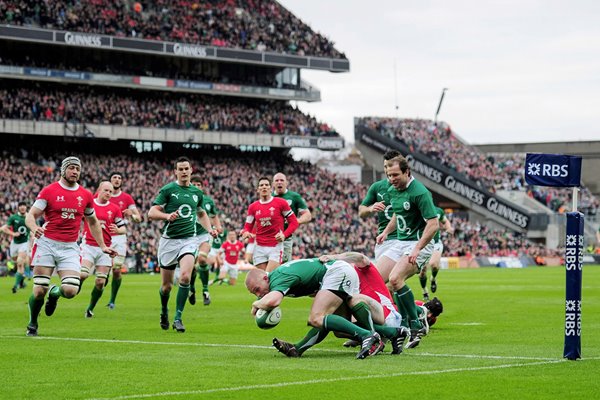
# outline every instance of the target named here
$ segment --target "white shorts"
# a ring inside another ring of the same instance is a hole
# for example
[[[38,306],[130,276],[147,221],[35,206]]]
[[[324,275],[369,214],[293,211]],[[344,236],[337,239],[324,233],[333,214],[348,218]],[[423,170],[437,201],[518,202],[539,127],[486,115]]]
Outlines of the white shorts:
[[[400,313],[394,309],[395,310],[390,310],[390,312],[386,318],[385,319],[384,325],[390,327],[396,328],[400,328],[402,320],[402,317]]]
[[[225,273],[231,278],[236,279],[238,276],[238,268],[237,264],[231,264],[225,261],[221,269],[221,273]]]
[[[159,242],[158,251],[158,259],[160,267],[172,267],[176,266],[180,258],[186,254],[192,255],[196,258],[198,247],[196,237],[192,237],[179,239],[172,239],[161,237]]]
[[[324,275],[320,290],[342,291],[351,296],[359,294],[360,283],[357,272],[352,265],[344,261],[338,260],[330,265],[326,265],[327,271]]]
[[[442,242],[440,241],[433,244],[433,252],[438,252],[442,253],[444,248],[444,246]]]
[[[245,253],[249,253],[252,254],[255,248],[255,243],[248,243],[246,246]]]
[[[11,258],[15,258],[17,257],[19,253],[25,253],[26,255],[29,254],[29,242],[26,242],[18,244],[11,242],[9,248],[9,253]]]
[[[379,260],[380,257],[385,256],[391,259],[392,261],[397,262],[400,258],[397,253],[392,250],[395,246],[399,244],[399,240],[395,239],[385,240],[382,244],[377,244],[375,247],[375,261]]]
[[[93,246],[83,243],[80,246],[80,252],[82,261],[86,260],[92,263],[92,266],[105,266],[109,267],[112,266],[112,260],[110,256],[102,251],[98,246]]]
[[[283,252],[283,243],[279,242],[276,246],[271,247],[263,246],[256,244],[254,249],[253,256],[253,264],[256,265],[264,263],[270,261],[274,261],[280,263],[282,262]]]
[[[389,254],[393,254],[399,259],[405,256],[409,256],[418,242],[419,241],[401,241],[399,240],[393,248],[389,250]],[[416,261],[418,270],[420,272],[422,268],[429,260],[433,252],[433,244],[434,243],[430,242],[420,251]]]
[[[195,236],[196,239],[198,244],[198,247],[204,243],[206,242],[210,242],[211,238],[210,234],[209,233],[205,233],[200,235]]]
[[[208,254],[209,257],[217,257],[220,251],[220,249],[214,248],[211,247],[211,248]]]
[[[116,250],[119,256],[124,256],[124,258],[127,254],[127,235],[123,234],[125,235],[120,235],[112,236],[111,239],[111,247],[115,250]],[[107,264],[112,266],[112,262],[111,261],[111,264]]]
[[[31,265],[34,266],[56,268],[57,271],[66,270],[80,272],[80,253],[79,248],[76,242],[61,242],[50,239],[43,236],[35,241],[32,251],[32,258]]]
[[[292,238],[289,238],[283,242],[283,254],[282,263],[285,263],[292,260],[292,252],[294,243]]]

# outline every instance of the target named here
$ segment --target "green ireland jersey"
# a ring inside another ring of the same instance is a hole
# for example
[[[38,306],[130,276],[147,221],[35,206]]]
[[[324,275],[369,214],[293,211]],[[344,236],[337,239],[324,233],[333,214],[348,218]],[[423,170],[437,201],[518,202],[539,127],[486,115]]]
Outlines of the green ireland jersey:
[[[307,211],[308,207],[306,203],[299,193],[290,190],[286,190],[286,192],[281,195],[274,193],[273,194],[274,197],[280,197],[287,201],[287,202],[294,213],[296,217],[299,217],[301,212]],[[288,227],[287,219],[284,224],[284,229]]]
[[[270,291],[278,291],[289,297],[298,297],[307,296],[313,294],[319,290],[324,276],[327,271],[326,264],[321,263],[317,258],[312,259],[305,259],[290,261],[280,266],[269,274],[269,285]]]
[[[203,201],[203,192],[199,189],[192,185],[186,187],[180,185],[175,182],[171,182],[161,188],[159,193],[155,199],[153,205],[160,205],[165,213],[172,213],[178,210],[179,216],[173,221],[166,221],[161,232],[164,238],[178,239],[191,237],[196,235],[197,229],[197,212],[202,209]]]
[[[212,239],[212,243],[211,247],[215,249],[220,249],[222,245],[226,240],[228,232],[229,231],[225,230]]]
[[[202,209],[203,209],[210,218],[214,217],[217,215],[218,211],[216,207],[212,198],[206,195],[203,195]],[[197,223],[197,235],[201,235],[207,233],[207,230],[201,225],[199,221]]]
[[[438,214],[438,219],[440,223],[444,224],[446,220],[446,218],[444,210],[438,207],[435,207],[437,216]],[[439,243],[441,240],[440,230],[438,228],[438,230],[435,234],[432,240],[434,244],[435,243]]]
[[[398,190],[392,186],[387,190],[390,194],[392,209],[397,218],[397,238],[402,241],[418,241],[421,237],[426,225],[426,220],[437,218],[436,208],[433,203],[432,196],[429,190],[420,182],[412,177],[405,190]]]
[[[21,235],[12,239],[13,243],[18,244],[26,243],[29,239],[29,230],[25,223],[25,217],[18,213],[10,216],[7,221],[7,226],[12,227],[13,232],[17,232]]]
[[[372,184],[369,188],[367,194],[361,204],[368,207],[377,202],[383,202],[386,207],[384,211],[377,213],[378,227],[378,234],[381,234],[387,226],[393,215],[391,208],[390,197],[388,190],[391,186],[388,179],[382,179]],[[386,240],[396,239],[397,235],[396,229],[387,236]]]

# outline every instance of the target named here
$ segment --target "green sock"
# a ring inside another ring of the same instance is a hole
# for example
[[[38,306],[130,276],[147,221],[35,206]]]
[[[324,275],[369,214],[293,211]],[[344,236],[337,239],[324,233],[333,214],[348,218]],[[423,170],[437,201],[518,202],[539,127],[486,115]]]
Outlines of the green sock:
[[[419,280],[422,288],[424,289],[426,288],[427,280],[427,276],[425,275],[423,276],[419,276]]]
[[[181,320],[181,316],[188,298],[190,289],[190,285],[184,285],[180,283],[176,299],[176,311],[174,319],[177,320]]]
[[[403,304],[400,300],[396,291],[393,294],[394,303],[395,302],[402,317],[401,326],[408,328],[409,328],[409,325],[407,316],[407,312]]]
[[[161,289],[160,287],[159,292],[161,303],[161,314],[163,314],[167,315],[168,313],[168,305],[170,294],[164,294],[162,291],[162,287]]]
[[[88,306],[88,310],[93,311],[98,301],[101,297],[103,293],[103,289],[98,289],[95,285],[91,293],[91,297],[90,302]]]
[[[217,281],[220,274],[220,268],[216,267],[214,269],[215,273],[215,277],[214,280]]]
[[[396,335],[398,331],[398,329],[393,327],[386,326],[384,325],[374,324],[374,327],[375,331],[381,335],[381,337],[385,337],[389,339],[393,339]]]
[[[44,298],[38,299],[35,298],[33,294],[29,297],[28,305],[30,313],[29,325],[37,326],[38,322],[37,321],[39,314],[44,303]]]
[[[372,333],[368,330],[364,329],[352,323],[346,319],[342,317],[337,315],[329,314],[324,317],[323,329],[327,331],[336,331],[345,333],[352,336],[357,336],[363,339]]]
[[[25,266],[25,274],[30,280],[31,278],[31,269],[29,265],[27,263]]]
[[[371,332],[374,332],[374,330],[371,312],[369,307],[366,303],[361,301],[357,304],[351,309],[352,315],[357,319],[357,325]]]
[[[111,286],[111,295],[109,303],[113,303],[114,304],[120,287],[122,282],[122,277],[117,278],[113,275]]]
[[[14,288],[19,288],[21,284],[22,280],[23,282],[24,277],[21,273],[17,272],[15,274],[15,281]]]
[[[400,290],[396,292],[398,301],[401,303],[406,311],[406,315],[409,321],[410,327],[414,329],[419,329],[423,327],[418,319],[418,314],[417,307],[414,302],[414,296],[411,289],[405,284]]]
[[[313,327],[309,331],[304,338],[294,345],[294,346],[300,355],[311,347],[321,342],[327,335],[329,331],[322,329],[318,329]]]
[[[209,271],[210,267],[206,264],[201,264],[198,268],[199,277],[202,283],[203,289],[204,292],[208,292]]]
[[[195,283],[197,275],[196,269],[195,267],[192,271],[190,282],[190,291],[191,293],[195,293],[196,291],[195,287]]]

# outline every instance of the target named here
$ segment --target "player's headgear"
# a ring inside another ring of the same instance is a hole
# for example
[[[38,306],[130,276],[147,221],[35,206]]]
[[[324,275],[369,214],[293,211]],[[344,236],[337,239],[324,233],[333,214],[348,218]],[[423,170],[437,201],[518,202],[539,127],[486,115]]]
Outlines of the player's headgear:
[[[120,178],[124,178],[124,176],[122,172],[118,171],[112,171],[109,175],[109,179],[110,179],[114,176],[116,175],[122,177]]]
[[[443,306],[440,300],[436,297],[434,297],[434,298],[424,304],[424,305],[429,311],[432,315],[436,317],[440,315],[443,311]]]
[[[76,157],[72,156],[68,156],[62,161],[61,166],[61,177],[66,177],[66,172],[67,168],[71,165],[76,165],[80,167],[81,170],[81,161]]]

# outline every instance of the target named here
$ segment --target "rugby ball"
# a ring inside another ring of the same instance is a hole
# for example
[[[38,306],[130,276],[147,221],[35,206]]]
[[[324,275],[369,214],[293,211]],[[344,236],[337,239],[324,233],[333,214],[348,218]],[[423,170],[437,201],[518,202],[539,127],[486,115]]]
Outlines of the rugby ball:
[[[270,329],[278,325],[281,319],[282,313],[281,308],[278,306],[273,309],[269,311],[264,310],[260,308],[256,313],[255,318],[257,326],[262,329]]]

